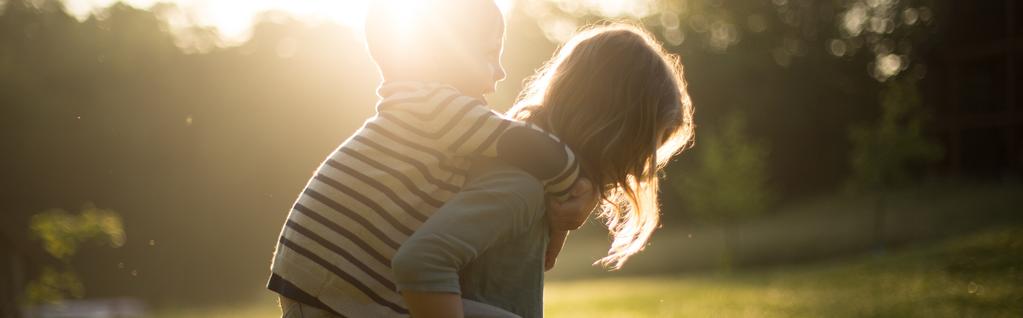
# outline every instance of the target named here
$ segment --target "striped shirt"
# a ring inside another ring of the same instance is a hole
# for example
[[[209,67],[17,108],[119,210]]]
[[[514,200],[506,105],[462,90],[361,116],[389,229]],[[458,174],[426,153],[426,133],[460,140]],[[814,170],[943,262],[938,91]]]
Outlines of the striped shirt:
[[[270,288],[289,297],[278,287],[282,282],[302,295],[346,317],[406,317],[408,312],[395,285],[390,263],[392,257],[402,243],[439,208],[460,190],[465,180],[470,160],[477,156],[497,158],[522,169],[540,180],[549,195],[564,197],[578,177],[579,169],[573,153],[555,137],[529,124],[515,121],[491,110],[480,100],[463,95],[453,88],[444,84],[412,82],[387,82],[377,90],[381,98],[372,117],[322,163],[294,204],[284,225],[273,261]]]

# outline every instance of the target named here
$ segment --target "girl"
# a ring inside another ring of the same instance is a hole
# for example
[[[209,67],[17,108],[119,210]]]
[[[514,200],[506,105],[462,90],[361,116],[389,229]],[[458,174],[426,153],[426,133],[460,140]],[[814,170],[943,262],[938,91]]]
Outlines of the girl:
[[[619,23],[593,27],[579,33],[564,45],[555,56],[529,83],[510,113],[517,119],[533,124],[556,135],[578,154],[581,170],[598,188],[601,212],[613,239],[608,255],[598,261],[614,269],[621,268],[628,258],[643,249],[659,221],[657,199],[658,173],[672,157],[692,144],[694,133],[692,118],[693,111],[677,56],[667,53],[644,29]],[[458,287],[463,297],[497,306],[523,316],[542,316],[543,249],[548,239],[543,216],[543,193],[541,185],[527,175],[496,163],[481,161],[474,164],[464,189],[438,211],[403,244],[391,261],[398,285],[412,314],[417,317],[456,317],[462,315],[458,295],[451,290]]]

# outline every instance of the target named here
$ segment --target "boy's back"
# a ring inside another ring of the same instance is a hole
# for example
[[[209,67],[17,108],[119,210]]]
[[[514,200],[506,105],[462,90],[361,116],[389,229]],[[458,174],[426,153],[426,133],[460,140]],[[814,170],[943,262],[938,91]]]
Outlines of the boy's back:
[[[322,163],[295,203],[282,230],[268,287],[285,297],[352,317],[407,315],[390,267],[391,258],[401,245],[432,214],[462,188],[470,159],[475,156],[494,157],[528,172],[543,183],[547,193],[563,198],[578,177],[579,169],[571,150],[552,136],[523,123],[511,121],[487,108],[482,99],[505,75],[500,63],[504,29],[502,16],[493,1],[462,0],[402,1],[374,0],[366,20],[366,44],[384,79],[376,114]]]

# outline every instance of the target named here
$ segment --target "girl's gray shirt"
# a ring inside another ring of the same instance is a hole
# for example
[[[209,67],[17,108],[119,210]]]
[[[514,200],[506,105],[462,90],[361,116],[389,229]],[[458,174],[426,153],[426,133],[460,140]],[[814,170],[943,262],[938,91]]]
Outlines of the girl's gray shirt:
[[[522,170],[494,161],[481,159],[474,162],[469,170],[467,181],[461,191],[448,201],[404,242],[392,259],[392,266],[399,291],[443,292],[458,293],[464,298],[489,304],[509,311],[523,317],[541,317],[543,313],[544,252],[549,239],[547,222],[544,216],[545,210],[544,192],[541,182]]]

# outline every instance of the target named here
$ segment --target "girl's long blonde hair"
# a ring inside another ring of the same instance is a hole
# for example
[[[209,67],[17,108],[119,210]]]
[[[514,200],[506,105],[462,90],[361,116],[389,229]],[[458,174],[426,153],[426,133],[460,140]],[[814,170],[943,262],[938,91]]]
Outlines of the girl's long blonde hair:
[[[552,59],[531,78],[509,113],[517,119],[535,124],[560,137],[578,156],[583,174],[601,189],[601,217],[605,220],[613,240],[607,256],[597,262],[615,269],[620,268],[629,257],[643,249],[659,222],[658,190],[659,172],[672,157],[690,146],[694,137],[693,108],[687,92],[679,57],[669,53],[643,28],[623,23],[611,23],[591,27],[581,31],[560,47]]]

